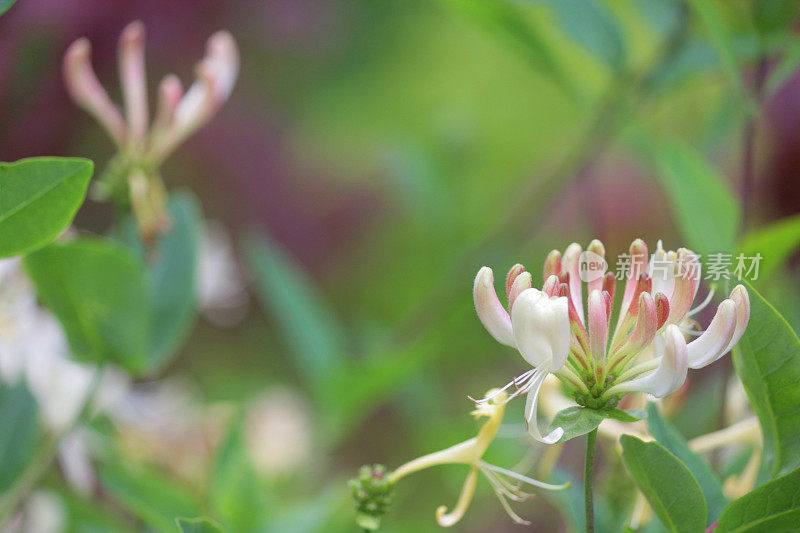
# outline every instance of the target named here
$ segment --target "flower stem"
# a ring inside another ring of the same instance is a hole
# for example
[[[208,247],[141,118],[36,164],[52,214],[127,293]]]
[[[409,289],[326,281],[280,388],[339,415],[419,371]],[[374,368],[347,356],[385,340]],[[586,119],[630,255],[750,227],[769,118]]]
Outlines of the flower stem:
[[[595,445],[597,434],[597,427],[587,435],[587,440],[584,479],[585,503],[586,533],[594,533],[593,492],[593,469],[594,463]]]

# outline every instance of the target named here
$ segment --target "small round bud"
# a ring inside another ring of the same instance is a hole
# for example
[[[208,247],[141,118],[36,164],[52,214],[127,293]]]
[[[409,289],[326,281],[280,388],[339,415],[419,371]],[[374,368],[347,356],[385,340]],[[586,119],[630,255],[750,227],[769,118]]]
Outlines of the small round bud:
[[[376,464],[374,465],[365,465],[360,468],[357,477],[352,478],[348,483],[356,506],[357,514],[356,521],[358,526],[364,529],[372,531],[377,530],[380,525],[381,518],[387,511],[392,497],[393,483],[389,481],[386,469],[383,465]]]

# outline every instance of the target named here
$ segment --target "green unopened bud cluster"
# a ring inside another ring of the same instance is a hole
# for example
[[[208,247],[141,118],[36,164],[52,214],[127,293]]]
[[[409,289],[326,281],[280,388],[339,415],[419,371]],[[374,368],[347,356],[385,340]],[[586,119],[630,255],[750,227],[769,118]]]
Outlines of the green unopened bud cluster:
[[[377,464],[361,466],[357,477],[351,479],[348,484],[351,489],[356,506],[357,514],[356,522],[361,527],[367,530],[377,530],[380,524],[380,520],[387,511],[392,498],[393,483],[388,478],[386,468],[382,465]]]

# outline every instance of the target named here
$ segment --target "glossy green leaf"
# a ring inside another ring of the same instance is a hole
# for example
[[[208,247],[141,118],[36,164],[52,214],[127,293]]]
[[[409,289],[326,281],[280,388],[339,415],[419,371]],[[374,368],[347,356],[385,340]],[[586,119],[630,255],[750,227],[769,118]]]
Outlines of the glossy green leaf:
[[[183,533],[223,533],[224,529],[218,524],[209,518],[201,517],[196,518],[176,518],[175,521],[179,529]]]
[[[660,180],[666,190],[672,206],[676,221],[690,248],[701,254],[720,253],[732,253],[740,218],[740,209],[734,196],[719,174],[703,158],[700,154],[683,145],[671,144],[662,148],[657,155],[657,160]]]
[[[23,254],[44,246],[56,238],[72,221],[84,199],[93,170],[93,163],[88,159],[44,157],[19,160],[13,163],[0,163],[0,257]]]
[[[189,334],[197,315],[197,296],[196,291],[200,232],[203,222],[200,207],[195,196],[189,191],[172,192],[167,206],[172,222],[169,232],[158,239],[152,251],[146,252],[139,236],[135,221],[132,217],[125,221],[120,232],[122,239],[130,245],[145,264],[147,278],[150,289],[153,321],[151,345],[147,360],[146,367],[149,373],[157,372],[170,362]]]
[[[748,257],[754,257],[759,253],[762,258],[759,264],[758,279],[752,281],[757,285],[762,281],[770,278],[771,274],[782,265],[793,252],[800,248],[800,214],[780,220],[769,225],[751,231],[746,234],[738,246],[738,251]]]
[[[606,419],[613,419],[625,422],[634,422],[646,416],[646,413],[642,410],[638,410],[624,411],[619,409],[605,410],[598,410],[577,406],[572,406],[557,413],[550,427],[549,432],[558,427],[563,429],[564,433],[559,442],[564,442],[571,439],[588,433],[596,428]]]
[[[601,2],[597,0],[547,0],[546,4],[554,11],[559,24],[567,36],[608,65],[612,70],[619,71],[625,66],[626,53],[620,27],[610,10]]]
[[[646,442],[629,435],[623,435],[621,439],[623,459],[631,475],[653,510],[668,531],[692,533],[702,532],[706,525],[707,507],[701,488],[690,469],[658,442]]]
[[[36,401],[28,389],[22,382],[13,386],[6,384],[0,384],[0,493],[6,490],[20,473],[30,458],[35,447],[38,430]]]
[[[135,372],[143,370],[150,341],[149,337],[151,322],[148,290],[142,265],[128,249],[112,241],[97,239],[81,239],[63,244],[53,244],[26,257],[24,263],[41,299],[60,321],[64,329],[74,356],[79,360],[96,362],[113,361]]]
[[[764,437],[764,458],[773,476],[787,473],[800,463],[800,418],[796,415],[800,402],[800,339],[780,313],[751,286],[743,281],[749,291],[751,307],[751,314],[747,329],[733,352],[734,367],[747,393],[752,407],[758,417]]]
[[[728,503],[722,492],[721,483],[707,462],[691,450],[683,436],[666,420],[660,414],[655,403],[649,403],[647,407],[647,421],[650,432],[657,441],[685,464],[696,478],[705,498],[708,508],[708,523],[712,522],[717,518]]]
[[[261,302],[281,331],[285,343],[291,350],[303,375],[313,384],[325,386],[334,370],[340,367],[345,349],[344,333],[341,324],[337,321],[335,312],[330,308],[312,279],[296,261],[276,243],[267,237],[250,234],[246,240],[245,250],[250,270],[255,282],[255,287]]]
[[[715,529],[713,533],[750,533],[795,531],[800,523],[800,467],[791,472],[761,486],[730,504],[721,515],[718,521],[719,527]]]
[[[0,16],[4,14],[6,12],[13,6],[16,1],[17,0],[0,0]]]
[[[103,489],[135,516],[155,531],[175,531],[175,516],[199,516],[201,512],[199,502],[190,489],[161,474],[149,469],[128,467],[121,465],[100,467],[100,478]]]

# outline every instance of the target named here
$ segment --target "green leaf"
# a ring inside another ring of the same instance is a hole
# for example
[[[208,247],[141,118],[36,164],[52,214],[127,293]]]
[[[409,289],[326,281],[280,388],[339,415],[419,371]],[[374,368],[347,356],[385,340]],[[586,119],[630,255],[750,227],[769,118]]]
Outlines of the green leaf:
[[[47,157],[25,159],[12,163],[0,163],[0,257],[24,254],[48,244],[69,226],[84,199],[93,170],[93,163],[87,159]],[[0,2],[0,13],[4,8]]]
[[[485,28],[492,34],[509,43],[518,50],[533,68],[546,74],[567,94],[574,97],[576,93],[576,88],[565,72],[556,56],[556,52],[535,26],[531,24],[524,10],[514,2],[503,0],[440,0],[440,2]]]
[[[111,360],[136,373],[143,369],[150,340],[149,294],[142,266],[127,248],[108,240],[94,239],[81,239],[63,244],[53,244],[26,257],[24,263],[40,297],[62,324],[75,358],[84,361],[100,362]]]
[[[283,335],[284,341],[290,348],[302,373],[312,384],[327,387],[331,373],[341,367],[345,350],[344,332],[333,311],[319,292],[314,282],[304,269],[277,244],[267,237],[250,234],[245,239],[245,251],[249,266],[255,282],[255,288],[262,304],[269,312]]]
[[[751,405],[759,420],[764,437],[764,459],[774,476],[786,473],[800,464],[800,419],[797,415],[800,395],[800,340],[792,328],[774,307],[748,283],[744,281],[750,295],[751,311],[749,323],[744,334],[733,352],[734,367],[747,393]]]
[[[6,384],[0,384],[0,494],[9,488],[31,457],[34,449],[38,432],[36,401],[28,389],[22,382],[13,386]]]
[[[559,24],[563,29],[565,34],[589,52],[603,61],[614,71],[621,71],[625,65],[626,53],[620,27],[612,13],[603,3],[596,0],[547,0],[545,3],[555,12]]]
[[[740,98],[744,99],[746,95],[743,83],[743,78],[737,63],[737,57],[734,45],[734,40],[728,24],[719,8],[716,0],[689,0],[688,4],[694,14],[700,21],[720,64],[729,82]]]
[[[223,533],[224,529],[220,525],[208,518],[202,517],[196,518],[176,518],[175,521],[178,527],[182,533]]]
[[[238,531],[258,531],[262,530],[269,507],[265,494],[259,485],[259,479],[247,449],[244,434],[244,417],[240,416],[232,425],[228,434],[219,447],[214,462],[208,487],[208,500],[212,514],[233,530]]]
[[[753,281],[757,286],[761,280],[769,279],[772,273],[782,265],[792,253],[800,247],[800,214],[782,219],[767,226],[750,231],[743,238],[738,246],[738,251],[748,257],[754,257],[757,253],[762,256],[759,266],[758,279]]]
[[[777,31],[786,29],[791,26],[798,12],[798,4],[796,0],[768,0],[768,1],[753,2],[753,18],[756,29],[765,37]]]
[[[559,442],[564,442],[571,439],[588,433],[598,427],[603,420],[609,419],[613,419],[625,422],[634,422],[646,416],[646,413],[642,410],[638,410],[624,411],[619,409],[605,410],[599,410],[578,406],[572,406],[557,413],[550,427],[549,432],[558,427],[563,429],[564,433]]]
[[[186,339],[197,316],[196,297],[197,270],[199,250],[199,230],[203,223],[200,207],[195,196],[189,191],[172,192],[167,207],[172,220],[170,231],[158,239],[151,253],[146,253],[133,217],[127,219],[121,231],[122,237],[138,254],[145,264],[147,279],[150,289],[153,321],[151,345],[146,365],[148,373],[158,372],[166,366]]]
[[[623,450],[623,459],[632,477],[657,516],[668,531],[693,533],[702,532],[706,525],[707,507],[701,488],[689,468],[659,443],[655,442],[646,442],[629,435],[623,435],[620,440]]]
[[[721,515],[718,521],[719,527],[713,533],[749,533],[795,531],[800,523],[800,467],[787,474],[761,486],[730,504]]]
[[[17,0],[0,0],[0,16],[4,14],[6,12],[13,6],[16,1]]]
[[[709,465],[702,457],[691,451],[684,437],[666,420],[660,414],[657,407],[654,403],[648,403],[647,408],[647,419],[650,432],[656,440],[685,464],[696,478],[705,498],[708,508],[708,523],[713,522],[719,515],[728,503],[722,492],[721,484]]]
[[[197,516],[201,514],[200,505],[192,492],[186,487],[152,470],[127,466],[120,464],[113,466],[105,466],[100,468],[100,477],[104,490],[147,525],[158,531],[175,531],[175,516]]]
[[[733,249],[740,218],[740,211],[738,203],[722,178],[698,153],[683,145],[671,144],[661,149],[657,156],[657,160],[660,179],[670,199],[678,226],[691,248],[696,252],[706,254],[719,252],[730,253]]]

